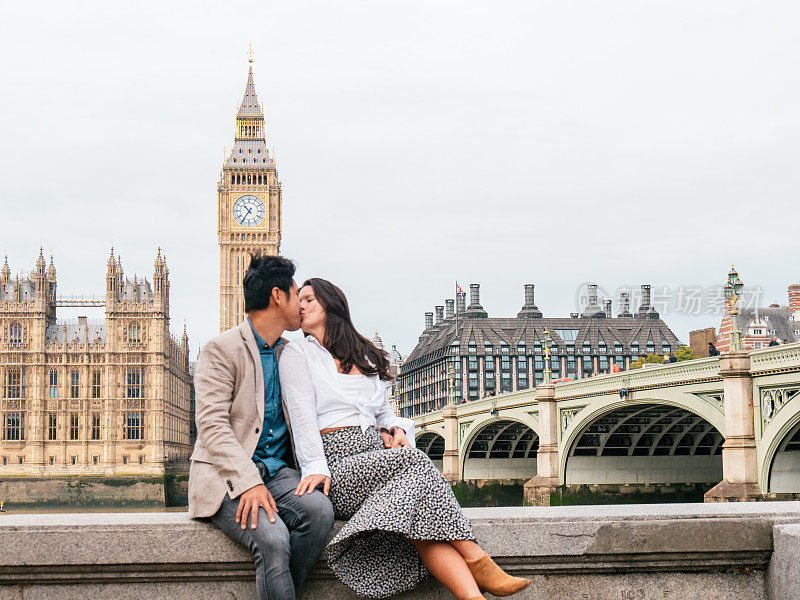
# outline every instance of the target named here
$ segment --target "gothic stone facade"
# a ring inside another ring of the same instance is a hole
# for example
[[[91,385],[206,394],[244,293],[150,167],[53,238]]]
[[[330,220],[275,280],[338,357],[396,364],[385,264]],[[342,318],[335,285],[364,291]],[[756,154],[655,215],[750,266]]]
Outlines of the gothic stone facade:
[[[479,284],[471,284],[471,304],[467,306],[464,292],[446,301],[446,306],[436,306],[436,322],[433,313],[426,313],[426,326],[418,344],[402,365],[398,379],[399,393],[398,410],[403,417],[411,417],[442,408],[452,392],[456,404],[494,395],[532,388],[543,381],[545,329],[551,338],[551,370],[553,380],[562,377],[580,378],[611,371],[615,363],[623,371],[640,356],[651,354],[668,354],[677,350],[680,342],[650,304],[650,286],[642,286],[642,303],[635,314],[629,312],[628,296],[623,297],[618,317],[611,317],[610,300],[602,308],[597,302],[596,286],[589,286],[589,303],[583,313],[566,318],[545,318],[534,303],[532,283],[525,286],[525,303],[516,318],[490,318],[479,302]]]
[[[281,237],[281,187],[274,158],[270,156],[266,145],[264,115],[256,95],[251,64],[244,97],[237,114],[234,145],[223,166],[218,186],[218,230],[220,250],[220,332],[239,324],[245,317],[242,281],[252,255],[259,254],[275,255],[279,253]]]
[[[91,323],[85,316],[72,320],[56,320],[56,306],[78,306],[87,301],[60,300],[56,295],[56,271],[51,258],[48,268],[41,253],[32,274],[12,278],[6,261],[0,273],[0,422],[0,475],[137,474],[156,474],[164,472],[165,460],[187,459],[192,447],[189,442],[190,402],[189,350],[185,327],[181,341],[172,338],[169,331],[169,282],[167,265],[159,250],[152,283],[143,278],[125,279],[121,262],[112,251],[108,262],[105,299],[93,300],[93,306],[105,306],[105,320]]]

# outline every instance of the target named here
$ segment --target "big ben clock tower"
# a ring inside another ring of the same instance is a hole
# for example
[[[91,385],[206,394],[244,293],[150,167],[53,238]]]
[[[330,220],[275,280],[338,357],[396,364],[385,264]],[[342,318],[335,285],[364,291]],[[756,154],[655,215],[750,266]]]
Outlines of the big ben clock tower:
[[[224,163],[218,187],[218,230],[220,250],[220,332],[239,324],[245,318],[242,282],[252,254],[279,254],[281,234],[281,186],[277,174],[274,158],[269,156],[265,139],[264,116],[253,85],[252,54],[244,97],[237,114],[234,146]]]

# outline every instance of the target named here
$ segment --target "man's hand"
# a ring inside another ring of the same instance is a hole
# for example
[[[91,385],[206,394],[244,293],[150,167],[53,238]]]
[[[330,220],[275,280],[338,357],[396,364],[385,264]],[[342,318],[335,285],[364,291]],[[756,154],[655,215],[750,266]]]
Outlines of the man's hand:
[[[314,475],[310,475],[301,480],[296,489],[295,495],[299,496],[305,493],[311,494],[314,489],[321,484],[323,485],[323,494],[328,495],[330,490],[331,480],[328,476],[318,474]]]
[[[247,490],[239,496],[239,502],[236,517],[236,522],[241,524],[241,529],[245,529],[249,514],[251,521],[251,528],[255,529],[257,527],[258,511],[260,507],[264,508],[271,523],[275,523],[275,518],[274,513],[278,512],[276,504],[271,494],[264,484],[259,484]]]

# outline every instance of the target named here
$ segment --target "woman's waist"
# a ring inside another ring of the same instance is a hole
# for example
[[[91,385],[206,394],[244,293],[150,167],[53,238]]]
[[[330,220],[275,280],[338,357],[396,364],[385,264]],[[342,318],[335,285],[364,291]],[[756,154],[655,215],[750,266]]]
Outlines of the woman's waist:
[[[365,411],[359,412],[354,409],[346,411],[342,410],[326,412],[318,415],[317,422],[320,430],[353,426],[359,426],[364,427],[371,426],[375,426],[377,423],[375,415],[370,411]]]

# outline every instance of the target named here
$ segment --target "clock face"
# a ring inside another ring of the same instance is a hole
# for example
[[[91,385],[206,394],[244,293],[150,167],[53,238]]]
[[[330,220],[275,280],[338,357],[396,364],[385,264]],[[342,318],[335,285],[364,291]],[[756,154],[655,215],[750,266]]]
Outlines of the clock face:
[[[237,223],[246,227],[253,227],[262,222],[265,212],[264,204],[260,199],[252,195],[245,195],[238,198],[235,202],[233,208],[233,215]]]

